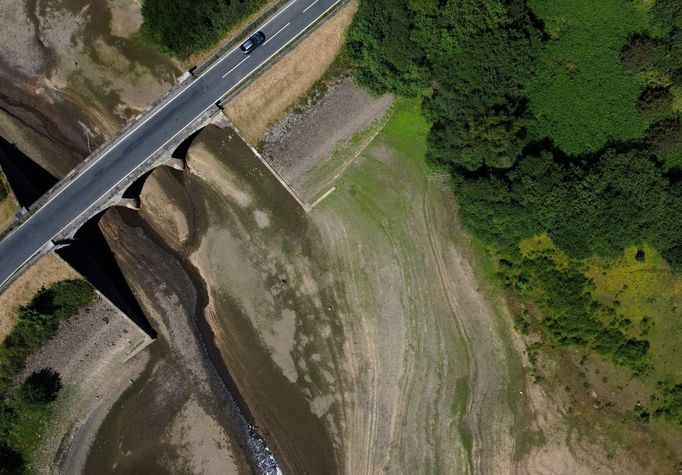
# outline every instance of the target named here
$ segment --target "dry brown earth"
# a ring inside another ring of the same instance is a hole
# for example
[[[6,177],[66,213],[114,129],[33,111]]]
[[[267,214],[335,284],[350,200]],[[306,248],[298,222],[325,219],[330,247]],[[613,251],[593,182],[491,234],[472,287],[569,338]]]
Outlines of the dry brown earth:
[[[357,0],[353,0],[315,30],[294,49],[236,96],[226,107],[226,114],[240,131],[249,143],[258,144],[276,121],[280,120],[293,105],[322,77],[339,53],[343,45],[345,33],[357,8]]]
[[[162,94],[174,81],[180,70],[177,63],[172,62],[142,43],[134,34],[134,29],[139,23],[139,2],[128,0],[93,2],[70,0],[64,2],[0,0],[0,23],[13,27],[0,29],[0,65],[0,77],[5,85],[0,94],[0,104],[5,111],[18,118],[61,153],[66,152],[62,160],[77,159],[119,129],[122,124]],[[37,156],[20,145],[21,150],[39,160]],[[48,169],[56,159],[44,159]]]
[[[40,289],[61,280],[79,278],[79,274],[55,254],[49,254],[44,256],[39,260],[0,294],[0,342],[11,331],[16,322],[16,310],[18,306],[26,305]]]
[[[190,148],[185,183],[194,208],[193,219],[199,224],[198,245],[189,256],[209,288],[209,304],[205,312],[227,365],[257,421],[288,466],[309,473],[327,473],[338,470],[348,473],[404,472],[466,470],[470,465],[485,470],[509,465],[515,445],[510,436],[516,416],[499,399],[519,383],[496,311],[478,290],[477,279],[469,262],[453,243],[452,198],[439,181],[400,170],[399,156],[384,143],[373,143],[371,155],[362,155],[354,166],[362,168],[378,160],[392,172],[380,174],[374,169],[353,172],[390,177],[393,190],[373,205],[379,216],[395,197],[400,204],[388,220],[368,216],[349,190],[333,196],[339,206],[326,206],[313,213],[312,222],[233,133],[209,127],[197,137]],[[146,215],[160,218],[160,227],[150,222],[156,229],[179,229],[162,224],[177,221],[173,212],[157,208]],[[468,454],[467,443],[473,443],[476,453]],[[467,357],[466,348],[477,348]]]
[[[151,229],[147,233],[135,212],[111,209],[101,226],[121,267],[145,313],[159,333],[159,337],[150,347],[150,361],[144,373],[116,403],[98,433],[93,450],[88,455],[86,473],[137,473],[141,472],[224,473],[242,473],[249,468],[238,442],[231,434],[233,413],[232,406],[200,344],[194,319],[197,293],[187,273],[173,255],[150,239]],[[162,215],[174,215],[178,211],[171,204],[160,211]],[[175,179],[170,175],[161,174],[155,179],[162,182]]]

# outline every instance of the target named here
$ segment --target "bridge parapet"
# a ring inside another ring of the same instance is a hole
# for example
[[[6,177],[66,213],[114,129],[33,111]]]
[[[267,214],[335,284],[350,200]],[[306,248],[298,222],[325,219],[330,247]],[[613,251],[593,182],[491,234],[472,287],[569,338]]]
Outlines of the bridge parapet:
[[[110,192],[108,196],[103,196],[84,213],[52,240],[63,240],[72,238],[84,223],[108,208],[124,202],[124,194],[131,184],[158,166],[177,164],[177,160],[171,156],[172,152],[185,140],[190,136],[207,125],[224,120],[224,114],[216,108],[211,108],[205,112],[191,123],[170,142],[147,159],[144,164],[131,173]]]

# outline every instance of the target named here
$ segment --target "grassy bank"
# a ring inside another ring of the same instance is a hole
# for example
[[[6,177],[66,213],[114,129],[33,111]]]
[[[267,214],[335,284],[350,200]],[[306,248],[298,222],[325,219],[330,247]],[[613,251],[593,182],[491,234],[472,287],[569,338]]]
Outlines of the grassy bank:
[[[427,92],[421,106],[429,120],[427,155],[433,162],[446,167],[452,178],[462,221],[487,248],[496,277],[503,283],[516,312],[516,328],[527,335],[528,355],[538,382],[551,380],[547,394],[565,385],[568,400],[582,435],[594,437],[606,428],[625,456],[645,465],[646,458],[628,450],[639,440],[658,447],[667,456],[658,468],[670,469],[678,456],[682,384],[676,369],[681,363],[671,341],[679,334],[678,302],[682,245],[679,216],[682,205],[679,159],[682,143],[679,98],[682,81],[682,4],[673,0],[642,2],[608,0],[594,5],[579,1],[492,1],[483,8],[458,9],[453,2],[444,5],[380,0],[362,4],[347,37],[348,53],[357,63],[356,79],[371,90],[415,97]],[[615,420],[627,421],[627,430],[616,431]],[[602,410],[598,418],[590,411],[592,404]],[[611,459],[618,451],[612,445],[606,453]]]
[[[54,402],[61,387],[59,375],[46,369],[32,374],[18,389],[15,385],[16,379],[23,370],[28,357],[39,349],[55,335],[60,323],[72,317],[81,309],[92,302],[95,296],[93,288],[84,280],[68,280],[56,283],[38,293],[29,304],[18,308],[18,323],[0,346],[0,454],[0,459],[7,473],[23,473],[26,463],[30,461],[48,425],[54,410]]]
[[[13,220],[17,210],[16,202],[10,194],[9,187],[3,174],[0,171],[0,229],[1,229],[8,225]]]

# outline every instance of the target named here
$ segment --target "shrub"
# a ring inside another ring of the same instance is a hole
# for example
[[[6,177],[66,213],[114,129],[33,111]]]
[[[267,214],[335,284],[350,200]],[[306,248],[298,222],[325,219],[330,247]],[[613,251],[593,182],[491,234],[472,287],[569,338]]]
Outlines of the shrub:
[[[39,348],[53,336],[57,330],[59,322],[73,316],[84,306],[92,302],[95,296],[93,288],[86,282],[82,280],[66,280],[54,284],[47,289],[42,289],[27,306],[23,306],[18,309],[19,320],[16,326],[0,345],[0,393],[5,391],[19,372],[23,370],[26,358]]]
[[[24,473],[25,469],[25,462],[22,455],[7,444],[3,442],[0,442],[0,475],[15,475]]]
[[[654,153],[660,157],[664,157],[679,149],[682,145],[682,128],[680,121],[677,117],[670,117],[658,121],[651,125],[647,132],[645,141],[648,146]]]
[[[664,61],[666,50],[665,43],[657,39],[652,38],[648,35],[639,33],[635,33],[630,36],[626,44],[621,51],[621,61],[626,71],[637,73],[653,70]]]
[[[44,368],[38,371],[34,371],[26,380],[21,387],[19,393],[22,399],[31,404],[46,404],[55,400],[62,386],[60,374],[51,368]]]
[[[637,104],[638,109],[644,118],[649,119],[659,119],[669,115],[672,111],[673,96],[669,88],[660,86],[647,86],[642,92]]]
[[[662,397],[658,407],[654,413],[654,416],[666,420],[672,421],[679,424],[682,424],[682,384],[674,384],[667,382],[662,384]]]

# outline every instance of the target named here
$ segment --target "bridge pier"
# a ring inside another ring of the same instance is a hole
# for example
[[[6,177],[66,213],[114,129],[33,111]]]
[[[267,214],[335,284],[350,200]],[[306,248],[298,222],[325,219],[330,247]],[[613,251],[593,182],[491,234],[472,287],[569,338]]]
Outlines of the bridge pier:
[[[164,165],[177,170],[183,171],[186,169],[186,165],[185,160],[178,158],[171,157]]]
[[[139,210],[140,208],[140,199],[138,198],[122,198],[114,205],[117,206],[124,207],[135,210]]]

